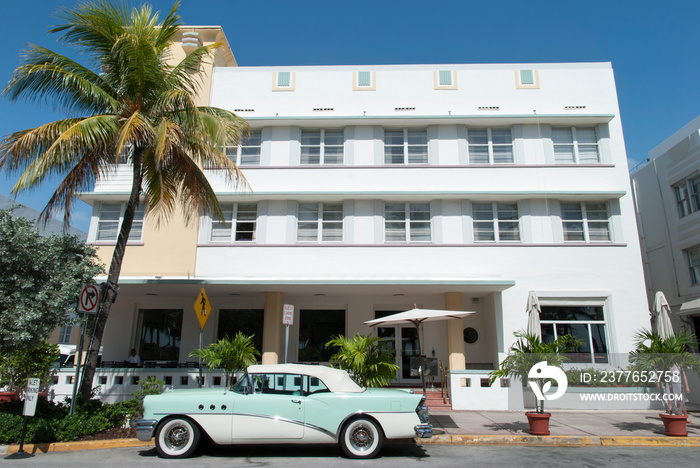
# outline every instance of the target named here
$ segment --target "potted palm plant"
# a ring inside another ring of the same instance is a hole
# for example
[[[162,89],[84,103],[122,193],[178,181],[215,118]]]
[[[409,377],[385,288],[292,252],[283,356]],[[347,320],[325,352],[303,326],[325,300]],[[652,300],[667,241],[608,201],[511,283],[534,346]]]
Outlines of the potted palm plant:
[[[660,416],[664,424],[665,434],[671,436],[687,436],[687,414],[685,410],[685,397],[684,390],[687,390],[687,380],[685,374],[685,369],[692,369],[697,372],[700,370],[700,358],[689,350],[698,346],[698,342],[694,334],[686,330],[664,337],[657,332],[653,332],[644,328],[635,334],[635,349],[629,353],[633,371],[637,371],[648,380],[656,383],[661,394],[665,410]]]
[[[380,342],[379,338],[368,335],[364,336],[356,334],[351,338],[340,335],[333,338],[325,345],[337,347],[337,352],[330,359],[337,362],[339,367],[349,372],[356,382],[362,387],[383,387],[396,378],[396,371],[400,368],[396,364],[394,355],[385,343]]]
[[[508,355],[500,364],[498,369],[490,373],[491,384],[498,378],[513,378],[520,379],[523,385],[527,382],[532,369],[538,370],[538,366],[542,367],[541,363],[546,362],[546,366],[561,369],[562,364],[570,360],[565,353],[573,352],[582,344],[571,335],[563,335],[551,342],[543,342],[539,336],[520,330],[514,333],[517,340],[508,351]],[[549,435],[549,421],[551,414],[544,411],[544,399],[535,398],[535,411],[526,412],[530,428],[529,433],[535,435]],[[535,378],[537,387],[544,393],[551,389],[552,382],[549,378]]]
[[[233,339],[227,336],[212,344],[205,348],[195,349],[189,356],[204,358],[207,362],[207,366],[211,369],[221,369],[224,373],[227,389],[233,384],[233,378],[236,372],[244,371],[251,365],[256,364],[256,358],[261,355],[256,349],[253,342],[253,335],[247,336],[238,331]]]

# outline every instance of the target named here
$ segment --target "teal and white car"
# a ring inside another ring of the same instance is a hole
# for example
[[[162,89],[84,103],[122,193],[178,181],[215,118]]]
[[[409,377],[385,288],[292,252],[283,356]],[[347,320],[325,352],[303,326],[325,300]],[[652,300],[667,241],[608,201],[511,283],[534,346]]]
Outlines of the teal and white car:
[[[171,390],[159,395],[147,396],[144,401],[144,417],[135,423],[139,441],[150,441],[154,436],[157,450],[160,456],[169,458],[186,457],[194,453],[204,434],[217,444],[249,444],[288,443],[292,444],[339,443],[349,458],[370,458],[378,455],[384,439],[427,438],[432,437],[432,427],[428,422],[429,417],[424,396],[405,390],[394,389],[362,388],[351,379],[347,372],[322,366],[282,364],[278,365],[252,365],[231,389],[203,389]]]

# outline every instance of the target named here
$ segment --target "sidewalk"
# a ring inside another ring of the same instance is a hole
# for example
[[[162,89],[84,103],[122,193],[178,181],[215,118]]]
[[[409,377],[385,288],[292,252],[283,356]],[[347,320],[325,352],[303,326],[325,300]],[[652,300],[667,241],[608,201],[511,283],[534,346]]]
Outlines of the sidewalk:
[[[551,412],[550,427],[551,436],[533,436],[528,434],[528,424],[524,411],[469,411],[431,410],[430,414],[435,434],[431,439],[416,439],[418,444],[497,445],[589,446],[683,446],[700,447],[700,411],[690,411],[689,418],[694,424],[687,424],[688,437],[671,437],[664,435],[663,424],[657,411],[620,411],[614,412],[600,411],[558,410]],[[86,450],[104,448],[153,446],[153,440],[149,443],[141,442],[136,439],[119,439],[111,441],[76,442],[48,444],[25,445],[25,451],[32,453],[54,451]],[[0,456],[18,451],[18,445],[0,446]]]
[[[551,436],[532,436],[528,434],[528,422],[524,411],[466,411],[432,410],[430,413],[435,435],[432,439],[420,443],[487,444],[510,445],[516,444],[535,445],[659,445],[700,446],[700,411],[690,411],[689,418],[694,424],[687,424],[688,437],[671,437],[664,435],[664,428],[658,411],[600,411],[556,410],[551,412],[550,427]]]

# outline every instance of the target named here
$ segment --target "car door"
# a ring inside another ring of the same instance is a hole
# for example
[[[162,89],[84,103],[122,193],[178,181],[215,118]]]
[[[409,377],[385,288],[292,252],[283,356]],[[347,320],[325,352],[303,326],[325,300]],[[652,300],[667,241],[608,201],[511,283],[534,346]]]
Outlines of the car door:
[[[303,395],[303,379],[301,375],[295,374],[252,374],[253,392],[236,399],[232,423],[232,435],[233,441],[261,439],[266,440],[277,440],[300,439],[304,436],[304,425],[305,399]]]

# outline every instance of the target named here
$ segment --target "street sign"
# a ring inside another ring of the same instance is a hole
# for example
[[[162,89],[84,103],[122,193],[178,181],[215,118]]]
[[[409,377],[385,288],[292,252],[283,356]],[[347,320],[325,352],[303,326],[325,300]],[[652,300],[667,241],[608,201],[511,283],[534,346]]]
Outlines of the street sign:
[[[99,291],[97,285],[82,285],[79,297],[78,305],[77,310],[79,312],[92,314],[97,312],[99,300]]]
[[[200,325],[202,331],[212,311],[212,307],[210,303],[203,286],[194,304],[194,309],[197,315]]]
[[[36,409],[38,397],[40,382],[40,378],[29,378],[28,381],[28,385],[26,391],[24,405],[23,416],[34,416]]]
[[[286,325],[293,325],[294,311],[294,305],[286,304],[284,304],[283,309],[283,324]]]

